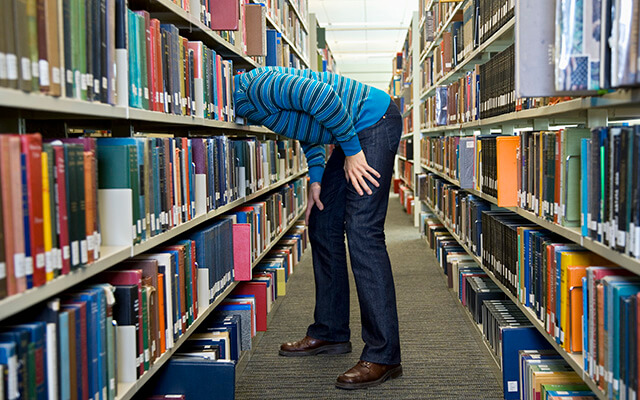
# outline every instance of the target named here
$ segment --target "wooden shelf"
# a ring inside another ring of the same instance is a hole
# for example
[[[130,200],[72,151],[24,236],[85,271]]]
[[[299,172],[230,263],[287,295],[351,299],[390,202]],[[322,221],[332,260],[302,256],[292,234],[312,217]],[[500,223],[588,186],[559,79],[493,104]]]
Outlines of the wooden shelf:
[[[130,383],[118,383],[118,393],[117,400],[127,400],[132,399],[137,392],[149,381],[153,375],[159,371],[162,367],[179,348],[207,317],[233,290],[237,286],[239,282],[236,281],[231,284],[222,294],[218,296],[212,304],[205,310],[200,312],[198,317],[185,333],[179,337],[175,343],[173,348],[165,352],[136,382]],[[302,209],[293,220],[289,222],[283,232],[260,254],[262,255],[251,264],[253,269],[260,261],[297,221],[305,213],[305,207],[301,207]]]
[[[454,238],[498,286],[506,295],[524,314],[541,334],[552,346],[581,377],[598,398],[602,400],[607,400],[608,398],[603,391],[599,389],[597,385],[588,375],[584,370],[583,363],[583,359],[581,354],[570,354],[559,345],[556,342],[555,338],[548,334],[542,322],[535,315],[532,310],[521,304],[515,296],[511,294],[508,290],[493,273],[482,264],[482,260],[475,255],[445,221],[441,214],[430,206],[427,202],[424,202],[427,206],[437,217]]]
[[[5,319],[63,292],[131,257],[149,251],[154,247],[164,243],[199,225],[200,225],[266,193],[305,175],[307,170],[302,171],[252,194],[242,198],[222,207],[199,216],[167,231],[133,246],[111,247],[101,246],[101,257],[93,263],[61,276],[39,287],[33,288],[21,293],[0,300],[0,320]]]

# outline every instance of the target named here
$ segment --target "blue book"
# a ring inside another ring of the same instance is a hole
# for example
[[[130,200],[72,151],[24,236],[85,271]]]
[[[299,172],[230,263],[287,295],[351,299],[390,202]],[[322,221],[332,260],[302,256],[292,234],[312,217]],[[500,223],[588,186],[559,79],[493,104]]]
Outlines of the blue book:
[[[241,351],[251,350],[252,344],[252,326],[255,324],[251,321],[255,320],[252,311],[252,306],[249,304],[226,304],[224,303],[215,308],[215,312],[217,316],[237,315],[240,319],[240,323],[239,327],[241,336]]]
[[[59,365],[59,370],[60,400],[69,400],[71,397],[71,389],[70,382],[71,378],[70,361],[69,334],[69,318],[70,310],[61,310],[58,314],[59,321],[58,322],[58,343]]]
[[[199,400],[211,397],[211,388],[215,386],[215,398],[219,400],[233,400],[235,396],[235,363],[226,361],[217,361],[201,358],[175,356],[170,359],[151,385],[154,394],[179,393],[183,394],[186,400]]]
[[[15,400],[25,398],[20,394],[18,380],[19,375],[18,358],[16,354],[16,344],[13,342],[0,342],[0,365],[3,365],[5,369],[6,379],[6,386],[5,391],[8,400]]]
[[[215,321],[207,326],[202,327],[207,331],[220,331],[224,330],[229,332],[230,342],[230,358],[236,362],[239,360],[241,346],[240,323],[240,316],[236,315],[229,315],[223,318],[215,318]]]
[[[607,358],[605,361],[605,373],[609,373],[612,378],[608,385],[609,393],[618,393],[620,381],[620,362],[621,312],[620,299],[624,297],[636,294],[640,289],[640,281],[638,277],[616,277],[608,276],[603,279],[604,285],[605,329],[607,333],[608,349]]]
[[[580,181],[581,189],[581,232],[582,236],[587,237],[589,234],[589,230],[588,226],[589,222],[588,216],[589,216],[589,175],[588,168],[589,170],[590,138],[583,138],[581,141],[581,183]]]
[[[33,275],[34,261],[32,255],[30,235],[31,235],[30,228],[29,208],[28,207],[29,202],[28,197],[27,173],[26,166],[26,156],[23,152],[21,155],[21,171],[22,195],[24,230],[25,270],[27,288],[33,288]]]
[[[45,324],[45,348],[47,376],[47,398],[56,398],[59,394],[58,385],[59,387],[59,370],[60,362],[59,358],[58,333],[58,324],[60,303],[59,299],[55,298],[38,307],[39,309],[34,319]]]
[[[272,29],[267,29],[266,34],[267,55],[265,59],[265,66],[278,66],[278,44],[277,31]]]
[[[89,386],[89,395],[91,399],[98,400],[101,392],[101,382],[100,377],[101,373],[100,348],[103,339],[100,333],[99,310],[99,302],[97,294],[93,291],[87,290],[73,295],[76,300],[87,302],[86,318],[87,346],[86,350],[87,356],[87,362]]]
[[[36,363],[33,367],[36,372],[36,377],[31,377],[30,381],[31,389],[35,388],[35,398],[38,400],[47,400],[47,383],[46,360],[46,349],[45,340],[46,324],[41,321],[13,326],[14,329],[28,332],[29,336],[29,345],[33,347],[33,357],[32,361]],[[39,365],[43,369],[39,371]]]
[[[88,289],[91,293],[95,295],[96,300],[98,324],[99,328],[96,336],[97,340],[98,360],[98,386],[100,390],[99,400],[106,400],[106,394],[108,389],[107,370],[108,366],[107,343],[107,303],[106,294],[102,286],[95,286]]]
[[[28,376],[27,371],[28,367],[29,347],[29,333],[22,330],[14,330],[16,329],[0,332],[0,343],[15,343],[15,352],[17,360],[17,389],[20,399],[28,398],[27,388]]]
[[[519,378],[519,354],[520,350],[529,350],[548,349],[552,348],[549,342],[532,326],[524,326],[514,327],[506,326],[501,329],[502,333],[502,352],[503,390],[505,400],[516,400],[520,399],[520,389],[518,384]]]

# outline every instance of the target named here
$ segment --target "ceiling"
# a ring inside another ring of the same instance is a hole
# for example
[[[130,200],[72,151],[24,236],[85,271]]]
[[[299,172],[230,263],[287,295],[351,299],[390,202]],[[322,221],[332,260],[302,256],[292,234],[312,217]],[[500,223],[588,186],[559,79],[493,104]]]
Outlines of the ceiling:
[[[319,25],[326,28],[326,40],[336,60],[339,73],[367,84],[386,90],[391,79],[392,59],[402,48],[412,14],[418,7],[418,0],[308,0],[309,12],[316,14]]]

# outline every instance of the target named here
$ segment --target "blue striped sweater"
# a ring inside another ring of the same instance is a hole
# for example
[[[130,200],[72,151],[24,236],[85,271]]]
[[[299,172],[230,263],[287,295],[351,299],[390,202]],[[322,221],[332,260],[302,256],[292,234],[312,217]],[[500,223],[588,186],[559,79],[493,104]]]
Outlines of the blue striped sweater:
[[[235,113],[253,123],[262,124],[277,133],[300,141],[308,161],[311,183],[320,181],[324,170],[325,144],[339,144],[346,155],[351,156],[362,150],[356,133],[376,123],[385,113],[391,98],[384,92],[351,79],[329,72],[317,73],[310,70],[302,70],[280,67],[261,67],[236,76],[234,92]]]

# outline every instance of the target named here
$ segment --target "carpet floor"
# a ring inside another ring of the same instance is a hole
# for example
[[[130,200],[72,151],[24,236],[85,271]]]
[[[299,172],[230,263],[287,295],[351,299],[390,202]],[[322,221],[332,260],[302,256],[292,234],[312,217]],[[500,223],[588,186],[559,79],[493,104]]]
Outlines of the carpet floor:
[[[297,340],[305,335],[307,326],[312,322],[314,303],[314,285],[312,269],[311,251],[307,251],[287,285],[287,294],[273,313],[268,330],[260,339],[246,367],[237,380],[236,399],[420,399],[503,399],[501,373],[465,312],[446,286],[444,276],[432,253],[413,225],[413,218],[403,211],[396,195],[391,195],[386,225],[387,245],[393,267],[396,288],[401,340],[403,376],[376,387],[357,391],[346,391],[335,388],[334,383],[337,376],[352,367],[358,360],[363,345],[360,335],[360,317],[354,281],[351,274],[351,322],[353,353],[342,355],[287,358],[277,355],[281,342]]]

